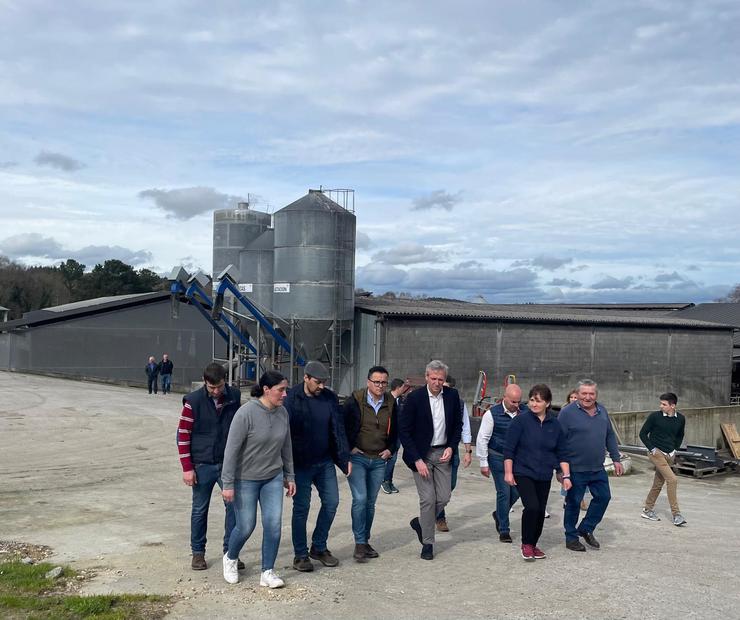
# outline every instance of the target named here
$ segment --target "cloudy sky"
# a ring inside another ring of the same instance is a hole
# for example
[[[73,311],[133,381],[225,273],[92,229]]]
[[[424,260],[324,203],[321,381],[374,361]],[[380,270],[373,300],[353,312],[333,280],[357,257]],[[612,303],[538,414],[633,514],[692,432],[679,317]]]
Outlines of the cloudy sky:
[[[502,303],[562,301],[708,301],[726,294],[740,279],[740,4],[736,0],[550,1],[513,0],[374,2],[320,0],[299,2],[150,0],[101,2],[0,0],[0,253],[25,264],[52,264],[71,257],[90,266],[111,257],[166,273],[176,264],[211,271],[212,212],[250,196],[255,207],[274,212],[317,186],[354,188],[358,223],[357,286],[380,293],[390,290]]]

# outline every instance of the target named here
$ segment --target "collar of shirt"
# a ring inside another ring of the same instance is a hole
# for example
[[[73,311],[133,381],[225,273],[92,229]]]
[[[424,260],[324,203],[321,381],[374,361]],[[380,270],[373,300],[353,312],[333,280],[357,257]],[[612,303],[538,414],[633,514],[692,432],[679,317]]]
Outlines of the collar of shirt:
[[[376,414],[377,414],[382,405],[384,401],[384,393],[377,402],[375,401],[372,395],[368,389],[367,394],[367,403],[372,407]]]
[[[504,406],[502,402],[502,405],[505,413],[511,417],[512,419],[518,415],[520,413],[518,409],[514,411],[513,412],[508,410],[505,405]]]
[[[662,412],[664,418],[665,417],[677,417],[676,414],[677,413],[669,414]]]
[[[434,396],[429,389],[428,385],[427,387],[428,397],[431,399],[441,400],[444,390],[444,388],[442,388],[437,396]]]
[[[602,413],[603,409],[598,402],[595,402],[595,413],[592,415],[598,415]],[[591,415],[586,409],[582,407],[580,401],[575,401],[577,405],[578,408],[589,415]]]

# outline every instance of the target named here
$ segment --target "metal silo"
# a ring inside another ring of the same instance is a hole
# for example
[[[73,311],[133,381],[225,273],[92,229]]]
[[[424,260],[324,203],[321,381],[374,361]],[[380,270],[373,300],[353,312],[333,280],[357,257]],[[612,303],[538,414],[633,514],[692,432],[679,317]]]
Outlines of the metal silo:
[[[236,209],[214,210],[213,245],[213,275],[218,274],[230,264],[237,266],[240,264],[239,253],[270,227],[271,219],[270,214],[250,209],[248,203],[240,203]]]
[[[239,266],[240,280],[239,287],[243,294],[253,302],[262,313],[269,316],[272,311],[273,281],[274,243],[274,229],[268,229],[246,246],[239,254]]]
[[[274,213],[275,240],[273,309],[276,315],[296,326],[296,342],[307,358],[328,360],[335,369],[341,364],[341,334],[351,328],[354,308],[354,264],[356,219],[353,212],[342,207],[320,190],[309,190],[307,195]]]

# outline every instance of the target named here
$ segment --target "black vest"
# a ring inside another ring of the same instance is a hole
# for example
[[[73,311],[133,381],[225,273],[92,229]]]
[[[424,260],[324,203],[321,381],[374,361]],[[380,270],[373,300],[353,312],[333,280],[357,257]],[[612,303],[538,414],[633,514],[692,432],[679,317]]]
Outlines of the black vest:
[[[194,464],[223,464],[224,452],[230,426],[234,416],[240,405],[241,394],[238,389],[226,386],[224,393],[224,403],[221,413],[217,415],[215,405],[212,398],[208,395],[205,385],[199,389],[185,396],[182,402],[187,402],[192,407],[194,422],[191,438],[191,459]]]
[[[506,412],[502,404],[500,404],[490,409],[494,424],[493,432],[488,444],[489,450],[497,454],[502,456],[504,450],[506,434],[513,419]]]

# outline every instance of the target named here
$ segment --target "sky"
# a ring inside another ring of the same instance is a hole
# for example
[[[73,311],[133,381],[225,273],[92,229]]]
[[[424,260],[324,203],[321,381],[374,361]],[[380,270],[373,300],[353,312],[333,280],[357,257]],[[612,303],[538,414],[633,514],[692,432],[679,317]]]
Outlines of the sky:
[[[55,264],[72,257],[90,267],[111,257],[165,274],[177,264],[211,273],[212,212],[248,198],[254,208],[273,213],[316,187],[354,189],[357,224],[356,286],[378,294],[389,291],[500,303],[706,302],[725,296],[740,280],[740,4],[736,0],[550,1],[270,1],[107,0],[103,2],[0,0],[0,254],[27,265]]]

